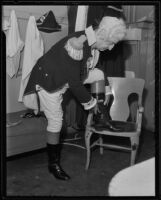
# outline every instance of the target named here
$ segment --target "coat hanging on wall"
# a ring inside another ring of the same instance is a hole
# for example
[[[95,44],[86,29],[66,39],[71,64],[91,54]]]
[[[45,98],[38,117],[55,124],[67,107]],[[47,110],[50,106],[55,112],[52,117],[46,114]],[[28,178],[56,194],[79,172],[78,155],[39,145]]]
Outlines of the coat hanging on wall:
[[[103,17],[104,9],[105,6],[92,6],[90,5],[88,10],[87,21],[87,27],[92,25],[94,27],[98,25],[102,18]]]
[[[8,30],[6,30],[6,56],[7,60],[6,65],[7,69],[7,73],[11,78],[16,74],[17,74],[19,68],[20,60],[20,53],[23,49],[24,45],[24,42],[21,40],[19,30],[16,14],[14,10],[12,10],[10,14],[10,16]]]
[[[46,13],[37,20],[36,23],[39,31],[46,32],[46,33],[50,33],[54,32],[61,31],[61,25],[58,24],[55,17],[54,13],[51,11],[50,11]]]
[[[33,95],[29,95],[23,96],[24,92],[25,89],[27,84],[32,70],[35,64],[39,58],[43,55],[44,51],[44,47],[43,40],[38,29],[37,29],[35,17],[34,16],[30,16],[27,27],[26,34],[25,44],[24,55],[22,70],[22,78],[20,88],[19,98],[18,101],[20,102],[24,102],[25,106],[32,109],[36,110],[38,109],[37,104],[37,97]]]
[[[107,16],[111,16],[119,18],[121,18],[125,19],[125,17],[123,13],[123,10],[121,5],[114,5],[98,6],[92,6],[90,5],[88,10],[87,25],[88,26],[92,25],[93,26],[98,26],[99,22],[101,21],[102,17]]]
[[[73,6],[68,6],[68,34],[70,34],[74,32],[75,30],[76,17],[77,15],[78,6],[72,5]]]

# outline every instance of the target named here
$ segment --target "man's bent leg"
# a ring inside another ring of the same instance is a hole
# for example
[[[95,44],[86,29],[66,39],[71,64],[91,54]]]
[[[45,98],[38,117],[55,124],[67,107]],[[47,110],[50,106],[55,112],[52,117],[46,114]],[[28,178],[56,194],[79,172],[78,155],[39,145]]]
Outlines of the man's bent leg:
[[[103,72],[99,69],[97,68],[93,68],[95,69],[90,70],[88,74],[88,77],[85,79],[83,83],[86,84],[90,84],[96,81],[103,80],[104,80],[104,76]]]

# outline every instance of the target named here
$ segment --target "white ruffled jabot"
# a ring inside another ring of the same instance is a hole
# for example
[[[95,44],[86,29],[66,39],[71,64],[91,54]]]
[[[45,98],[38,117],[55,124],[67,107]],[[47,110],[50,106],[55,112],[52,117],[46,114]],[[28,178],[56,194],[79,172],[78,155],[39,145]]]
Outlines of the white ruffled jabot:
[[[65,46],[65,48],[67,51],[69,56],[75,60],[82,60],[83,56],[83,49],[78,49],[80,50],[75,49],[70,43],[70,40],[68,40]]]

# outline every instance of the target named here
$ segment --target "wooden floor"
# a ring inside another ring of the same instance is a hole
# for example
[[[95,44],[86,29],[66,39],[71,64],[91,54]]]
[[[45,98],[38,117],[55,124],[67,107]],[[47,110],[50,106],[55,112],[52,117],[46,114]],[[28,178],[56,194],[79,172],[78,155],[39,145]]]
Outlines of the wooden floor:
[[[85,169],[86,153],[84,149],[79,148],[71,146],[64,145],[63,147],[61,159],[61,164],[65,171],[71,176],[71,180],[67,181],[67,182],[56,180],[52,175],[48,173],[47,166],[47,157],[45,149],[37,152],[33,152],[26,154],[17,157],[9,158],[7,162],[7,183],[6,191],[8,196],[75,196],[106,196],[109,182],[114,175],[121,170],[129,166],[130,157],[129,153],[109,150],[105,150],[103,155],[100,155],[98,149],[92,150],[92,158],[90,167],[87,172]],[[153,133],[147,131],[143,131],[142,136],[140,142],[141,142],[140,149],[137,160],[137,163],[149,159],[155,155],[155,138]],[[114,140],[111,138],[112,142]]]

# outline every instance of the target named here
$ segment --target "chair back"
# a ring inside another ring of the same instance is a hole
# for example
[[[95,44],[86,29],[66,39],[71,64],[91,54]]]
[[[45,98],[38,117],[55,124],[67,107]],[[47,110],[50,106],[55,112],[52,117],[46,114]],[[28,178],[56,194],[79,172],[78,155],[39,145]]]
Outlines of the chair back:
[[[112,120],[123,121],[127,121],[128,118],[130,113],[130,107],[129,109],[128,99],[129,95],[133,93],[138,95],[138,106],[141,106],[142,104],[142,95],[145,82],[145,80],[138,78],[128,78],[112,77],[108,77],[108,78],[111,88],[112,94],[113,92],[114,99],[111,106],[110,111],[110,115],[112,119]]]

